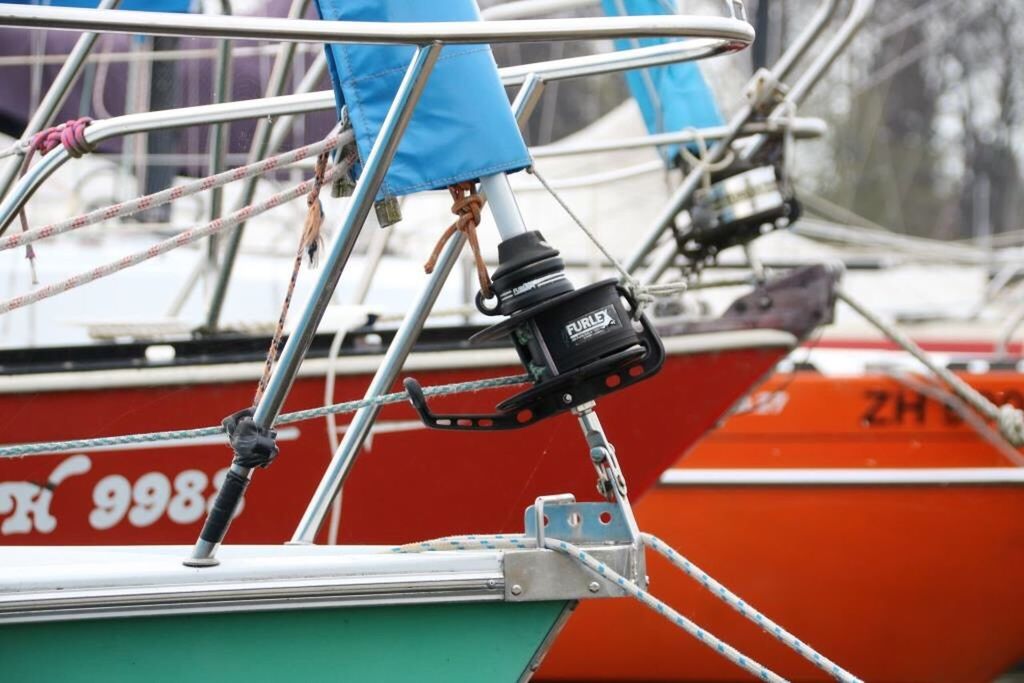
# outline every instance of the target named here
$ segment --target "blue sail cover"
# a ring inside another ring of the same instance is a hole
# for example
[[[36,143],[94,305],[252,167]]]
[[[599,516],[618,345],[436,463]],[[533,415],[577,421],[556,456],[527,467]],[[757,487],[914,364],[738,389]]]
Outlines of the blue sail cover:
[[[631,92],[640,107],[646,125],[650,133],[674,132],[692,128],[700,128],[720,125],[725,122],[697,63],[686,62],[627,72],[626,79]],[[674,14],[674,3],[666,0],[601,0],[605,13],[610,16]],[[666,43],[669,39],[615,40],[615,47],[620,50]],[[663,149],[667,162],[671,162],[678,153],[678,144]]]
[[[488,45],[457,45],[445,47],[431,74],[377,197],[405,195],[423,190],[443,188],[453,184],[501,172],[512,172],[529,166],[530,157],[515,120]],[[327,55],[338,107],[346,104],[362,160],[367,157],[415,50],[412,46],[340,45],[328,45]],[[464,21],[480,20],[475,0],[445,0],[436,3],[419,0],[316,0],[322,20],[409,22]]]

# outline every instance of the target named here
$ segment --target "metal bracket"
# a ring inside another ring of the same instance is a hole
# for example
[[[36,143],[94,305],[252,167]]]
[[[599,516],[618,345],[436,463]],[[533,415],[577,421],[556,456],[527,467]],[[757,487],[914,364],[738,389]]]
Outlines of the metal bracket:
[[[609,580],[590,571],[575,559],[563,553],[547,550],[534,550],[505,551],[503,559],[504,583],[504,599],[510,602],[525,602],[616,597],[628,595],[624,589]],[[630,545],[587,548],[588,552],[612,570],[624,576],[632,576],[635,572],[634,552]]]
[[[527,536],[535,536],[539,547],[543,549],[546,535],[576,545],[589,545],[596,544],[613,545],[630,544],[634,541],[627,519],[617,504],[605,502],[591,502],[577,503],[571,494],[563,494],[556,496],[544,496],[537,498],[535,504],[527,509],[525,515],[525,531]]]

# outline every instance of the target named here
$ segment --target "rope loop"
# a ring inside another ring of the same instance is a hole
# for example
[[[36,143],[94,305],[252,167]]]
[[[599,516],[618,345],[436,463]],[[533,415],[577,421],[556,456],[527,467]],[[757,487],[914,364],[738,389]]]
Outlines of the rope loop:
[[[725,170],[735,162],[736,157],[731,147],[727,149],[723,158],[717,162],[713,163],[709,162],[709,148],[706,140],[698,128],[689,127],[684,130],[693,134],[700,153],[699,156],[692,153],[686,145],[681,145],[679,149],[681,154],[691,167],[702,169],[702,186],[705,191],[710,189],[712,182],[712,174]]]
[[[96,145],[86,141],[85,130],[92,122],[91,117],[80,117],[41,131],[32,138],[29,148],[29,155],[36,151],[45,155],[61,144],[72,158],[80,158],[96,149]]]
[[[1004,404],[998,407],[997,423],[999,427],[1000,431],[1009,443],[1016,448],[1024,447],[1024,411],[1010,404]]]
[[[85,139],[85,130],[92,121],[90,117],[81,117],[41,131],[33,136],[28,146],[21,166],[20,175],[23,176],[27,170],[36,151],[46,154],[54,149],[59,145],[63,145],[71,157],[79,158],[95,150],[95,146]],[[32,285],[38,285],[38,279],[35,262],[36,255],[32,244],[27,244],[24,255],[29,262]],[[23,206],[18,214],[23,235],[30,232],[27,215]]]
[[[475,191],[474,182],[461,182],[448,187],[453,201],[451,212],[458,217],[444,232],[438,240],[430,256],[424,266],[424,271],[428,274],[432,273],[443,248],[456,232],[461,232],[466,235],[472,250],[481,292],[484,298],[492,298],[491,281],[480,248],[476,230],[481,220],[481,211],[485,201],[483,197]]]

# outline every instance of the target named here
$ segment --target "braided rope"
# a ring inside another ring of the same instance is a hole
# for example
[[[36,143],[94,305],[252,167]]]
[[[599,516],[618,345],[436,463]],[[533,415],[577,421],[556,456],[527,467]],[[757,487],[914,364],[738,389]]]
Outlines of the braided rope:
[[[699,626],[694,622],[642,589],[638,584],[619,574],[580,548],[568,542],[554,539],[546,539],[545,543],[546,547],[563,553],[576,560],[597,575],[613,582],[641,603],[737,666],[745,670],[760,680],[772,683],[787,683],[786,679],[776,674],[758,662],[743,654],[727,643]]]
[[[946,384],[962,399],[987,418],[996,423],[1004,437],[1012,445],[1017,448],[1024,446],[1024,411],[1010,404],[996,405],[947,368],[941,366],[934,362],[930,356],[911,339],[897,328],[876,315],[855,299],[854,300],[845,289],[839,288],[836,295],[866,320],[912,356]]]
[[[79,450],[216,436],[224,434],[223,426],[208,427],[72,440],[28,443],[0,447],[0,459],[53,454]],[[340,414],[351,413],[366,407],[387,405],[406,401],[410,396],[404,391],[384,395],[282,414],[275,420],[274,426],[288,424],[323,417],[329,414]],[[531,381],[530,376],[524,374],[424,387],[424,396],[442,396],[460,393],[470,393],[497,388],[525,384]]]
[[[520,550],[536,548],[535,539],[517,534],[494,534],[492,535],[465,535],[444,537],[416,543],[412,543],[391,547],[391,553],[408,553],[431,552],[462,550]]]
[[[34,136],[27,156],[31,156],[34,151],[38,151],[45,155],[61,144],[72,158],[80,158],[95,150],[95,145],[87,140],[85,136],[85,129],[92,123],[92,119],[88,117],[81,117],[41,131]]]
[[[640,587],[637,583],[619,574],[581,548],[566,541],[549,538],[545,540],[545,547],[565,554],[579,562],[595,574],[614,583],[630,595],[686,632],[717,653],[761,680],[773,683],[786,683],[786,680],[707,631]],[[862,683],[862,681],[810,647],[755,609],[655,536],[642,532],[640,538],[642,545],[656,551],[718,598],[820,669],[843,683]],[[536,539],[531,536],[497,534],[493,535],[471,535],[447,537],[392,547],[391,553],[411,553],[468,550],[520,550],[537,548]]]
[[[705,191],[710,190],[712,183],[712,174],[726,169],[735,162],[735,154],[730,146],[723,157],[717,162],[709,162],[709,149],[706,140],[697,128],[689,127],[683,131],[691,132],[700,151],[700,155],[694,155],[685,144],[679,146],[679,151],[683,157],[692,168],[700,168],[702,173],[702,186]]]
[[[22,295],[0,302],[0,315],[84,285],[138,264],[170,251],[187,245],[209,236],[226,230],[309,192],[316,181],[311,179],[275,195],[262,202],[247,206],[225,217],[221,217],[202,226],[184,231],[173,237],[118,260]],[[330,181],[344,173],[348,166],[346,161],[331,168],[324,180]]]
[[[641,539],[644,545],[656,551],[688,576],[694,579],[710,592],[752,622],[823,671],[844,683],[863,683],[860,679],[846,671],[802,642],[766,616],[746,603],[738,596],[652,534],[641,532]]]
[[[86,214],[3,238],[0,242],[0,252],[46,238],[112,219],[127,216],[172,202],[176,200],[253,176],[266,174],[277,169],[284,168],[310,157],[346,144],[352,137],[351,130],[331,136],[319,142],[250,164],[131,200],[100,208]]]
[[[65,146],[72,157],[78,158],[94,150],[95,146],[90,144],[85,138],[84,130],[93,120],[88,117],[81,117],[40,131],[26,138],[17,141],[0,153],[0,159],[17,154],[30,155],[37,151],[46,154],[60,144]]]
[[[79,158],[94,150],[95,146],[85,139],[85,130],[92,121],[90,117],[83,117],[37,132],[30,140],[21,164],[19,175],[23,176],[27,171],[34,155],[38,150],[45,155],[59,145],[63,145],[70,156],[74,158]],[[38,284],[38,280],[35,262],[36,255],[32,245],[26,245],[25,256],[29,261],[32,285]],[[30,231],[25,206],[18,213],[22,235]],[[4,230],[0,230],[1,236]]]
[[[328,159],[328,153],[325,149],[317,158],[312,186],[307,197],[307,215],[303,233],[300,237],[299,243],[285,295],[267,355],[262,375],[258,383],[253,402],[254,407],[258,404],[269,382],[284,332],[285,325],[304,256],[308,255],[311,268],[315,265],[317,253],[322,239],[320,231],[323,219],[323,211],[319,196],[325,182]],[[347,158],[346,163],[351,164],[355,158]]]
[[[627,271],[598,238],[584,223],[545,179],[537,171],[535,167],[531,166],[526,170],[536,177],[543,187],[555,200],[572,220],[600,251],[611,265],[619,272],[621,282],[635,300],[637,305],[634,317],[638,319],[647,306],[654,303],[657,297],[686,292],[688,288],[688,283],[682,281],[666,283],[653,283],[649,285],[643,285]]]

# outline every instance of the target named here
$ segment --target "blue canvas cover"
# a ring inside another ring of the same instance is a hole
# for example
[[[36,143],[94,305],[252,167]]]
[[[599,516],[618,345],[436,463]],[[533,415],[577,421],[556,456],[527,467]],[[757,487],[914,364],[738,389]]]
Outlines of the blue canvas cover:
[[[512,172],[529,166],[530,157],[513,115],[489,46],[483,45],[445,46],[428,81],[377,197],[402,195],[430,189],[437,189],[500,172]],[[366,159],[415,50],[412,46],[328,45],[327,55],[338,106],[347,105],[361,158]],[[321,17],[326,20],[421,22],[480,20],[475,0],[444,0],[438,3],[421,0],[316,0]]]
[[[675,132],[691,128],[700,128],[720,125],[725,122],[697,63],[687,62],[627,72],[626,77],[630,90],[641,110],[646,125],[650,133]],[[605,12],[608,16],[674,14],[673,3],[666,0],[601,0]],[[669,39],[615,40],[616,48],[620,50],[666,43]],[[663,149],[667,161],[672,161],[678,153],[678,145]]]
[[[117,9],[137,11],[146,11],[188,13],[191,9],[193,0],[122,0]],[[2,0],[11,4],[22,4],[95,9],[99,4],[99,0]]]

